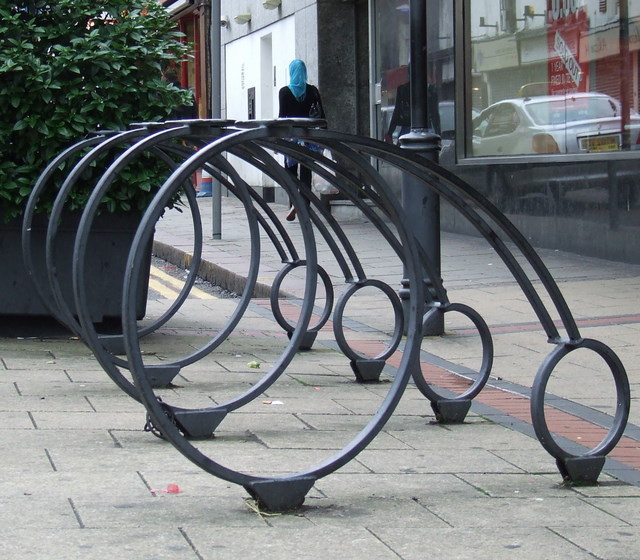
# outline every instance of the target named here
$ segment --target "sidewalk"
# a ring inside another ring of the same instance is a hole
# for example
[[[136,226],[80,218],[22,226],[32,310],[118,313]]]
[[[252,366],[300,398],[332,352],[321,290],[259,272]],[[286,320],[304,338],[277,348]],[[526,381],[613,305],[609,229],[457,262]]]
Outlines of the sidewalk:
[[[442,274],[450,299],[477,308],[491,328],[495,346],[494,372],[463,425],[436,425],[428,401],[411,385],[385,429],[364,452],[342,469],[318,481],[298,513],[272,516],[252,510],[243,489],[206,474],[166,443],[143,431],[145,409],[116,388],[84,345],[75,339],[0,339],[0,442],[4,450],[0,502],[3,559],[232,559],[254,557],[269,559],[458,559],[636,559],[640,534],[640,417],[637,394],[640,387],[640,266],[602,261],[554,251],[539,251],[561,288],[585,338],[595,338],[612,347],[626,366],[632,388],[632,408],[626,435],[612,454],[596,487],[563,487],[554,460],[534,437],[528,417],[528,392],[540,362],[552,348],[519,288],[484,240],[446,233],[442,237]],[[310,352],[300,353],[279,381],[259,399],[224,420],[214,440],[201,443],[202,449],[224,464],[253,472],[283,473],[315,464],[342,447],[370,418],[387,391],[388,383],[360,385],[336,347],[331,328],[324,328]],[[219,402],[248,388],[279,356],[288,339],[272,318],[268,298],[269,288],[282,264],[264,239],[256,296],[230,340],[217,352],[181,373],[165,396],[173,403]],[[562,437],[585,443],[602,429],[595,424],[613,412],[611,376],[590,357],[576,356],[549,389],[559,399],[561,417],[554,427]],[[222,240],[210,240],[211,199],[198,199],[205,226],[205,275],[234,291],[241,290],[250,255],[244,210],[231,198],[223,198]],[[177,316],[144,344],[149,363],[161,363],[199,347],[233,311],[235,299],[189,299]],[[449,383],[477,363],[479,349],[471,328],[457,317],[447,315],[447,336],[424,339],[423,369],[435,385]],[[396,286],[403,272],[364,220],[352,219],[341,222],[367,270]],[[390,312],[374,295],[366,294],[347,313],[350,342],[375,346],[385,341]],[[169,212],[156,229],[157,252],[181,265],[191,248],[190,215]],[[281,288],[290,294],[292,310],[303,291],[302,276],[291,273]],[[341,276],[319,241],[319,260],[338,286]],[[147,309],[150,317],[160,314],[169,301],[155,291]],[[284,224],[294,240],[299,240],[297,221]],[[280,217],[287,210],[273,205]],[[165,492],[176,484],[180,493]]]

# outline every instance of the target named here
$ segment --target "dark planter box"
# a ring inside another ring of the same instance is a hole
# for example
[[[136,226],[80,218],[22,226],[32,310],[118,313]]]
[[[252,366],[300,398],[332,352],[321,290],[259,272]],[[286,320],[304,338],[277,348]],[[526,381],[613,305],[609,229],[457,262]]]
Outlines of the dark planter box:
[[[92,321],[97,323],[121,317],[122,286],[127,257],[140,217],[136,214],[101,214],[96,219],[92,228],[87,251],[87,295]],[[0,316],[51,316],[50,312],[41,299],[26,270],[23,262],[21,232],[22,220],[18,219],[5,223],[0,210],[0,257],[2,261],[0,277]],[[65,215],[57,235],[56,254],[56,268],[65,300],[76,315],[72,287],[72,261],[75,236],[80,216],[74,212]],[[32,253],[36,276],[49,293],[49,287],[45,266],[45,251],[47,220],[45,216],[35,215],[32,229]],[[138,289],[139,298],[136,313],[139,320],[145,316],[151,253],[149,247],[149,259]]]

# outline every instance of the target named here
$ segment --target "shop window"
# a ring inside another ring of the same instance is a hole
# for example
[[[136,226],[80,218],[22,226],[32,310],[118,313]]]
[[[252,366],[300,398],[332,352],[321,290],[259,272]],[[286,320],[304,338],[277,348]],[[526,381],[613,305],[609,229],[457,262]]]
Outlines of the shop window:
[[[614,4],[601,0],[597,5],[577,0],[537,0],[526,5],[516,0],[498,0],[479,2],[466,0],[459,5],[464,5],[469,56],[465,63],[465,71],[473,90],[464,92],[474,113],[466,119],[474,118],[473,141],[468,142],[465,156],[514,156],[548,154],[588,154],[596,152],[624,152],[640,148],[639,81],[639,42],[625,39],[640,36],[640,4],[626,0]],[[510,140],[497,144],[492,137],[511,135]]]
[[[406,0],[372,0],[372,33],[375,38],[375,49],[373,55],[375,88],[373,129],[374,135],[389,142],[398,142],[398,138],[409,130],[411,114],[409,97],[410,31],[410,3]],[[427,3],[427,40],[428,70],[425,79],[430,85],[427,111],[429,115],[429,124],[440,122],[438,133],[452,134],[455,128],[455,115],[453,5],[454,0],[435,0]]]

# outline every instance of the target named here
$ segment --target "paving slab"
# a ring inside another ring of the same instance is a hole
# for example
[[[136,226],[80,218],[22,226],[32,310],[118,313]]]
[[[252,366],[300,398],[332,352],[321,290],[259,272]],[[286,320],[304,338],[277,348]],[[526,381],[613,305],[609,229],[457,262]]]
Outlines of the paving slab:
[[[183,456],[171,444],[145,432],[146,410],[116,387],[84,344],[73,337],[0,338],[0,443],[4,451],[0,481],[0,531],[3,559],[234,559],[246,557],[311,559],[337,557],[353,559],[570,559],[635,560],[640,524],[640,465],[632,462],[640,447],[640,418],[637,405],[640,382],[640,267],[541,249],[540,253],[563,290],[584,336],[603,340],[619,354],[627,369],[632,389],[630,424],[616,460],[609,459],[597,486],[564,486],[554,460],[537,441],[527,417],[528,391],[540,363],[552,348],[515,281],[483,240],[463,235],[443,233],[443,277],[452,300],[472,304],[491,326],[496,350],[494,371],[462,425],[438,425],[428,401],[411,382],[381,434],[350,463],[315,483],[300,510],[279,515],[260,510],[242,487],[212,476]],[[402,348],[389,361],[379,383],[358,384],[345,357],[337,350],[330,321],[310,351],[297,354],[283,375],[247,406],[226,416],[213,439],[191,442],[214,460],[249,473],[279,477],[326,460],[368,423],[388,393]],[[282,265],[273,251],[266,251],[259,275],[263,293],[252,300],[246,315],[230,337],[211,356],[182,370],[171,388],[156,392],[169,402],[210,406],[245,392],[278,363],[289,342],[275,321],[265,292]],[[189,300],[172,321],[142,343],[147,364],[165,363],[193,352],[215,336],[237,304],[237,300]],[[610,375],[591,357],[567,361],[567,371],[554,378],[549,403],[570,403],[581,421],[612,418]],[[464,381],[460,376],[477,366],[481,353],[477,339],[465,319],[452,313],[444,336],[424,339],[421,358],[427,375]],[[236,201],[223,199],[223,240],[205,239],[205,259],[224,270],[242,273],[249,259],[245,216]],[[345,321],[350,342],[385,345],[389,338],[390,307],[376,296],[356,297]],[[349,218],[342,225],[356,243],[368,270],[395,286],[402,274],[397,258],[385,254],[367,221]],[[155,236],[178,256],[191,244],[185,216],[170,213]],[[295,271],[287,281],[287,313],[299,308],[305,271]],[[157,317],[171,302],[154,294],[148,304],[148,317]],[[210,223],[211,200],[198,200],[204,223]],[[299,244],[299,224],[284,224]],[[332,266],[325,247],[320,246],[320,261]],[[341,274],[334,267],[329,273],[343,290]],[[259,371],[247,364],[260,361]],[[281,216],[286,208],[273,206]],[[175,484],[179,493],[167,492]]]

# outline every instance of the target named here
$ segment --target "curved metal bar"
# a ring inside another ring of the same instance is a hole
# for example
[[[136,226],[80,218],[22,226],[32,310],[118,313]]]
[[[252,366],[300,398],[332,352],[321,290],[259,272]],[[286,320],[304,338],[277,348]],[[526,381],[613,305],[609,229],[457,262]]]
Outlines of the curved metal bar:
[[[378,215],[362,202],[361,198],[357,196],[358,188],[345,188],[345,185],[352,185],[362,188],[366,186],[363,181],[341,166],[335,161],[323,155],[304,148],[282,139],[276,138],[258,142],[259,143],[284,154],[302,158],[305,165],[339,189],[343,195],[364,213],[365,217],[374,223],[389,244],[394,248],[395,252],[399,254],[401,250],[398,241]],[[333,142],[322,146],[326,149],[340,152],[344,148],[349,151],[349,160],[353,163],[358,162],[358,169],[365,174],[367,169],[371,169],[365,177],[375,186],[378,183],[388,190],[389,186],[371,165],[362,165],[362,158],[346,145]],[[375,191],[370,191],[371,199],[375,201],[381,210],[385,211],[385,202],[377,196]],[[335,224],[335,219],[329,215]]]
[[[505,243],[477,212],[463,202],[455,194],[441,188],[438,193],[456,208],[477,230],[490,244],[505,264],[517,282],[530,303],[550,341],[556,341],[561,338],[551,316],[533,284],[512,252]],[[524,253],[526,259],[526,250]]]
[[[255,144],[243,144],[240,149],[230,149],[230,153],[252,165],[271,178],[277,179],[276,175],[282,171],[282,166],[263,149]],[[298,266],[307,262],[297,259],[294,246],[290,248],[294,260],[288,261],[289,267],[285,267],[278,275],[272,286],[271,303],[273,312],[277,322],[290,334],[295,329],[287,322],[279,311],[276,296],[283,277],[291,270],[290,265]],[[345,274],[345,278],[348,283],[353,279],[345,260],[323,223],[319,220],[314,211],[311,209],[311,220],[324,238]],[[330,315],[333,299],[333,289],[328,276],[322,269],[318,269],[327,291],[328,300],[318,323],[310,328],[309,332],[319,330],[326,322]],[[362,279],[364,273],[355,253],[344,233],[329,213],[326,218],[333,221],[335,233],[343,240],[356,262],[356,267]],[[250,194],[262,209],[267,205],[251,188]],[[310,198],[305,185],[296,180],[295,185],[305,197]],[[282,229],[281,224],[271,211],[273,222]],[[287,233],[286,240],[291,243]]]
[[[533,424],[536,435],[543,446],[554,458],[561,460],[578,457],[603,456],[611,452],[622,436],[627,423],[630,409],[630,388],[625,368],[615,353],[606,345],[596,340],[590,339],[583,339],[577,342],[560,344],[556,346],[543,362],[536,376],[532,389],[530,405]],[[545,393],[548,382],[555,368],[565,356],[581,347],[592,351],[602,357],[611,370],[615,382],[617,402],[614,421],[605,438],[595,447],[582,455],[577,455],[566,450],[554,439],[547,426],[544,409]]]
[[[313,159],[315,152],[290,142],[274,143],[264,141],[241,146],[241,149],[231,150],[230,153],[252,165],[268,176],[275,178],[270,170],[282,168],[266,151],[259,149],[259,145],[264,145],[268,148],[276,150],[299,158],[305,165],[309,165],[313,170],[328,179],[333,176],[324,168],[317,165]],[[356,253],[348,239],[334,218],[322,206],[318,198],[299,180],[295,180],[296,187],[330,225],[331,229],[339,240],[353,263],[358,278],[364,279],[365,275]],[[283,262],[297,262],[299,258],[288,234],[275,214],[255,191],[251,190],[250,195],[268,215],[282,237],[290,253],[290,257],[281,249],[279,241],[271,229],[261,220],[261,224],[276,247]],[[319,219],[315,212],[311,212],[311,219],[329,246],[343,272],[346,282],[353,281],[353,276],[345,260],[325,225]],[[339,173],[344,180],[340,185],[344,189],[345,182],[358,183],[356,178],[345,173]],[[318,154],[322,162],[334,167],[334,169],[340,169],[335,162]],[[378,217],[367,207],[363,206],[363,210],[369,214],[373,221],[379,221]],[[389,233],[385,237],[397,247],[397,240]],[[358,201],[357,197],[349,195],[351,199]],[[263,218],[259,214],[257,219]]]
[[[264,199],[254,189],[250,189],[249,194],[257,206],[263,211],[267,218],[260,213],[256,213],[256,218],[274,246],[282,262],[296,261],[300,258],[296,248],[290,236],[275,213]],[[237,197],[234,186],[231,188],[227,187]],[[275,233],[277,232],[280,237]]]
[[[266,175],[276,180],[278,174],[282,172],[282,166],[267,152],[255,143],[243,145],[239,148],[230,149],[229,153],[252,165]],[[279,309],[278,299],[279,287],[284,277],[294,268],[302,265],[306,265],[306,261],[301,261],[295,252],[295,247],[291,246],[292,259],[285,261],[286,265],[277,276],[272,284],[271,303],[272,311],[277,322],[287,333],[291,334],[295,328],[285,320]],[[312,208],[308,207],[312,222],[325,240],[345,275],[345,281],[350,282],[354,279],[345,260],[327,229]],[[325,287],[327,298],[322,314],[318,322],[309,328],[308,334],[316,332],[328,321],[333,305],[333,287],[330,279],[325,270],[319,267],[318,271]],[[342,239],[356,261],[355,266],[360,276],[365,276],[362,268],[345,234],[328,212],[326,216],[327,221],[333,220],[334,226],[334,233]],[[311,202],[317,203],[317,208],[322,209],[317,198],[311,199],[311,194],[307,186],[294,178],[296,188]],[[251,188],[250,194],[263,210],[266,205],[261,197]],[[271,212],[272,220],[286,235],[285,239],[290,244],[290,238],[275,215]],[[311,344],[305,344],[303,349],[308,349]]]
[[[338,184],[336,176],[320,166],[311,158],[327,162],[327,165],[337,169],[336,174],[340,174],[340,169],[334,161],[292,142],[278,143],[278,148],[285,153],[294,157],[306,165],[328,177],[329,180]],[[359,277],[356,286],[361,286],[369,282],[350,242],[334,218],[320,206],[318,201],[307,186],[301,189],[304,196],[312,202],[318,202],[316,209],[322,211],[323,217],[330,223],[332,230],[351,254]],[[380,181],[366,160],[348,148],[341,146],[340,153],[356,166],[360,172],[380,189]],[[333,241],[327,229],[313,211],[311,215],[317,229],[320,231],[345,274],[345,279],[348,283],[353,281],[352,275],[347,275],[347,265],[337,246]],[[353,352],[339,330],[335,331],[336,319],[341,326],[343,305],[334,317],[334,330],[338,344],[345,354],[353,360],[360,361],[368,358]],[[389,351],[378,357],[372,358],[373,361],[380,361],[391,355],[399,343],[403,328],[402,313],[396,309],[396,330]],[[371,211],[366,203],[356,194],[362,181],[349,174],[354,192],[350,194],[357,207]],[[427,271],[431,271],[438,294],[443,298],[441,304],[447,304],[446,294],[440,278],[434,272],[428,261],[423,265]],[[290,328],[284,319],[280,320],[275,296],[272,292],[272,309],[277,320],[288,332]],[[377,374],[372,371],[365,375],[360,371],[356,371],[356,376],[363,381],[377,378]],[[381,229],[386,231],[385,237],[391,238],[397,250],[398,243],[384,223]],[[378,208],[384,209],[384,202],[377,196]],[[262,145],[272,148],[274,144],[263,140]],[[344,182],[339,182],[340,192],[345,192]],[[266,154],[259,154],[260,160],[266,160]],[[276,282],[273,286],[274,291],[280,284]],[[285,268],[281,273],[286,274],[290,270]],[[379,218],[375,216],[374,223],[380,222]],[[281,279],[280,274],[276,280]],[[267,169],[262,171],[268,173]]]
[[[185,277],[184,284],[176,298],[162,314],[150,324],[140,328],[138,336],[143,337],[155,331],[166,323],[177,313],[188,297],[197,279],[197,274],[202,258],[202,222],[196,197],[195,187],[190,179],[183,189],[190,209],[194,227],[194,248],[191,258],[192,264]],[[155,154],[173,170],[177,167],[176,162],[165,152],[172,152],[186,158],[192,153],[184,149],[167,150],[163,148],[154,148],[150,151]]]
[[[33,267],[30,249],[30,229],[33,212],[38,199],[53,174],[60,164],[87,148],[98,145],[73,167],[58,192],[50,219],[54,224],[49,223],[47,231],[48,257],[47,277],[51,286],[52,265],[57,232],[57,224],[67,197],[84,170],[111,147],[134,140],[158,128],[162,128],[162,124],[154,123],[145,128],[141,127],[130,131],[111,132],[108,136],[102,135],[81,141],[66,150],[50,163],[40,177],[32,192],[23,223],[23,246],[25,250],[25,261]],[[57,279],[57,268],[56,266],[54,283],[57,288],[58,297],[53,299],[49,297],[45,300],[53,316],[69,328],[90,346],[107,372],[126,393],[137,399],[137,391],[129,381],[123,378],[116,366],[124,362],[113,355],[106,359],[98,354],[96,347],[103,348],[97,337],[91,337],[86,333],[88,324],[95,333],[85,302],[76,302],[76,312],[79,316],[86,315],[85,324],[78,322],[70,310],[67,302],[63,300]],[[38,285],[40,292],[45,288]],[[195,206],[195,197],[192,205]]]
[[[260,484],[298,483],[303,479],[314,480],[335,470],[349,461],[374,438],[388,419],[399,400],[408,381],[410,366],[416,360],[419,345],[417,335],[420,316],[415,298],[422,299],[421,287],[415,275],[419,267],[414,239],[405,230],[402,223],[397,224],[411,279],[418,286],[411,296],[413,298],[409,320],[411,327],[406,351],[403,356],[400,369],[391,386],[391,390],[378,411],[367,425],[345,449],[315,467],[291,476],[268,478],[254,476],[232,470],[210,459],[186,440],[166,415],[154,395],[151,387],[144,375],[142,360],[137,345],[135,320],[129,310],[135,302],[135,295],[129,287],[136,282],[136,264],[139,247],[146,241],[143,232],[157,219],[153,214],[170,192],[173,183],[178,183],[191,168],[188,163],[198,165],[216,153],[221,153],[235,145],[274,135],[274,131],[259,128],[230,135],[214,142],[192,157],[190,162],[186,162],[165,184],[144,217],[137,234],[133,252],[130,256],[125,287],[126,295],[123,307],[123,323],[128,356],[144,403],[150,415],[173,445],[193,462],[209,472],[226,480],[243,485],[251,492],[257,492]],[[289,344],[296,348],[307,328],[315,292],[315,278],[317,267],[310,217],[299,192],[292,192],[295,203],[299,204],[300,220],[310,272],[307,276],[304,301],[299,322]],[[294,136],[287,125],[278,130],[276,135],[286,137]],[[289,357],[286,352],[278,363],[285,365]],[[398,207],[395,214],[401,215],[403,211]],[[390,203],[397,205],[390,197]]]
[[[42,302],[54,318],[58,319],[59,314],[57,309],[35,271],[32,247],[32,231],[33,221],[39,199],[46,190],[53,175],[60,166],[84,150],[101,142],[105,139],[105,135],[98,135],[78,142],[69,147],[52,160],[43,171],[34,185],[24,210],[22,226],[22,243],[23,261],[27,274],[31,279]]]
[[[72,313],[69,305],[64,299],[58,277],[57,271],[55,250],[58,230],[63,210],[70,192],[81,177],[82,173],[102,155],[114,148],[148,134],[148,129],[140,128],[122,132],[106,138],[82,158],[69,173],[59,190],[52,209],[47,230],[46,245],[45,249],[48,278],[49,284],[56,307],[58,320],[64,324],[78,336],[82,337],[82,327]]]
[[[454,400],[464,400],[475,397],[485,385],[490,375],[493,359],[493,344],[490,332],[481,316],[470,307],[459,304],[451,304],[439,274],[437,275],[432,261],[421,246],[419,246],[419,253],[425,274],[435,289],[435,296],[427,301],[432,308],[423,321],[423,326],[434,314],[452,310],[460,311],[472,319],[478,330],[481,337],[483,352],[482,366],[476,379],[471,388],[459,396]],[[421,392],[433,402],[443,398],[432,389],[416,367],[414,371],[414,377]],[[334,318],[334,332],[339,345],[343,351],[354,360],[364,358],[356,353],[351,352],[346,341],[340,334],[339,329],[335,331],[336,321],[341,326],[342,314],[342,306],[339,313],[336,308],[336,318]],[[367,160],[358,154],[354,155],[352,148],[342,145],[338,148],[341,154],[348,154],[351,161],[360,158],[363,167],[367,165]],[[378,356],[372,360],[385,359],[389,356]],[[375,195],[374,189],[369,189],[368,194]],[[395,350],[392,343],[392,349],[389,355]],[[376,204],[380,204],[379,199]]]
[[[544,264],[529,243],[508,219],[486,198],[448,171],[425,159],[418,163],[397,147],[369,139],[332,132],[331,136],[338,137],[372,151],[377,154],[384,154],[385,161],[393,163],[425,182],[425,170],[433,177],[445,181],[447,185],[428,182],[428,186],[437,190],[439,194],[465,215],[498,253],[512,273],[530,302],[540,321],[551,340],[559,340],[559,335],[554,323],[528,277],[513,255],[496,233],[468,203],[465,199],[470,199],[487,214],[506,233],[535,271],[552,300],[571,339],[576,339],[580,337],[576,323],[559,289]],[[312,129],[307,137],[311,140],[322,140],[326,132]]]

